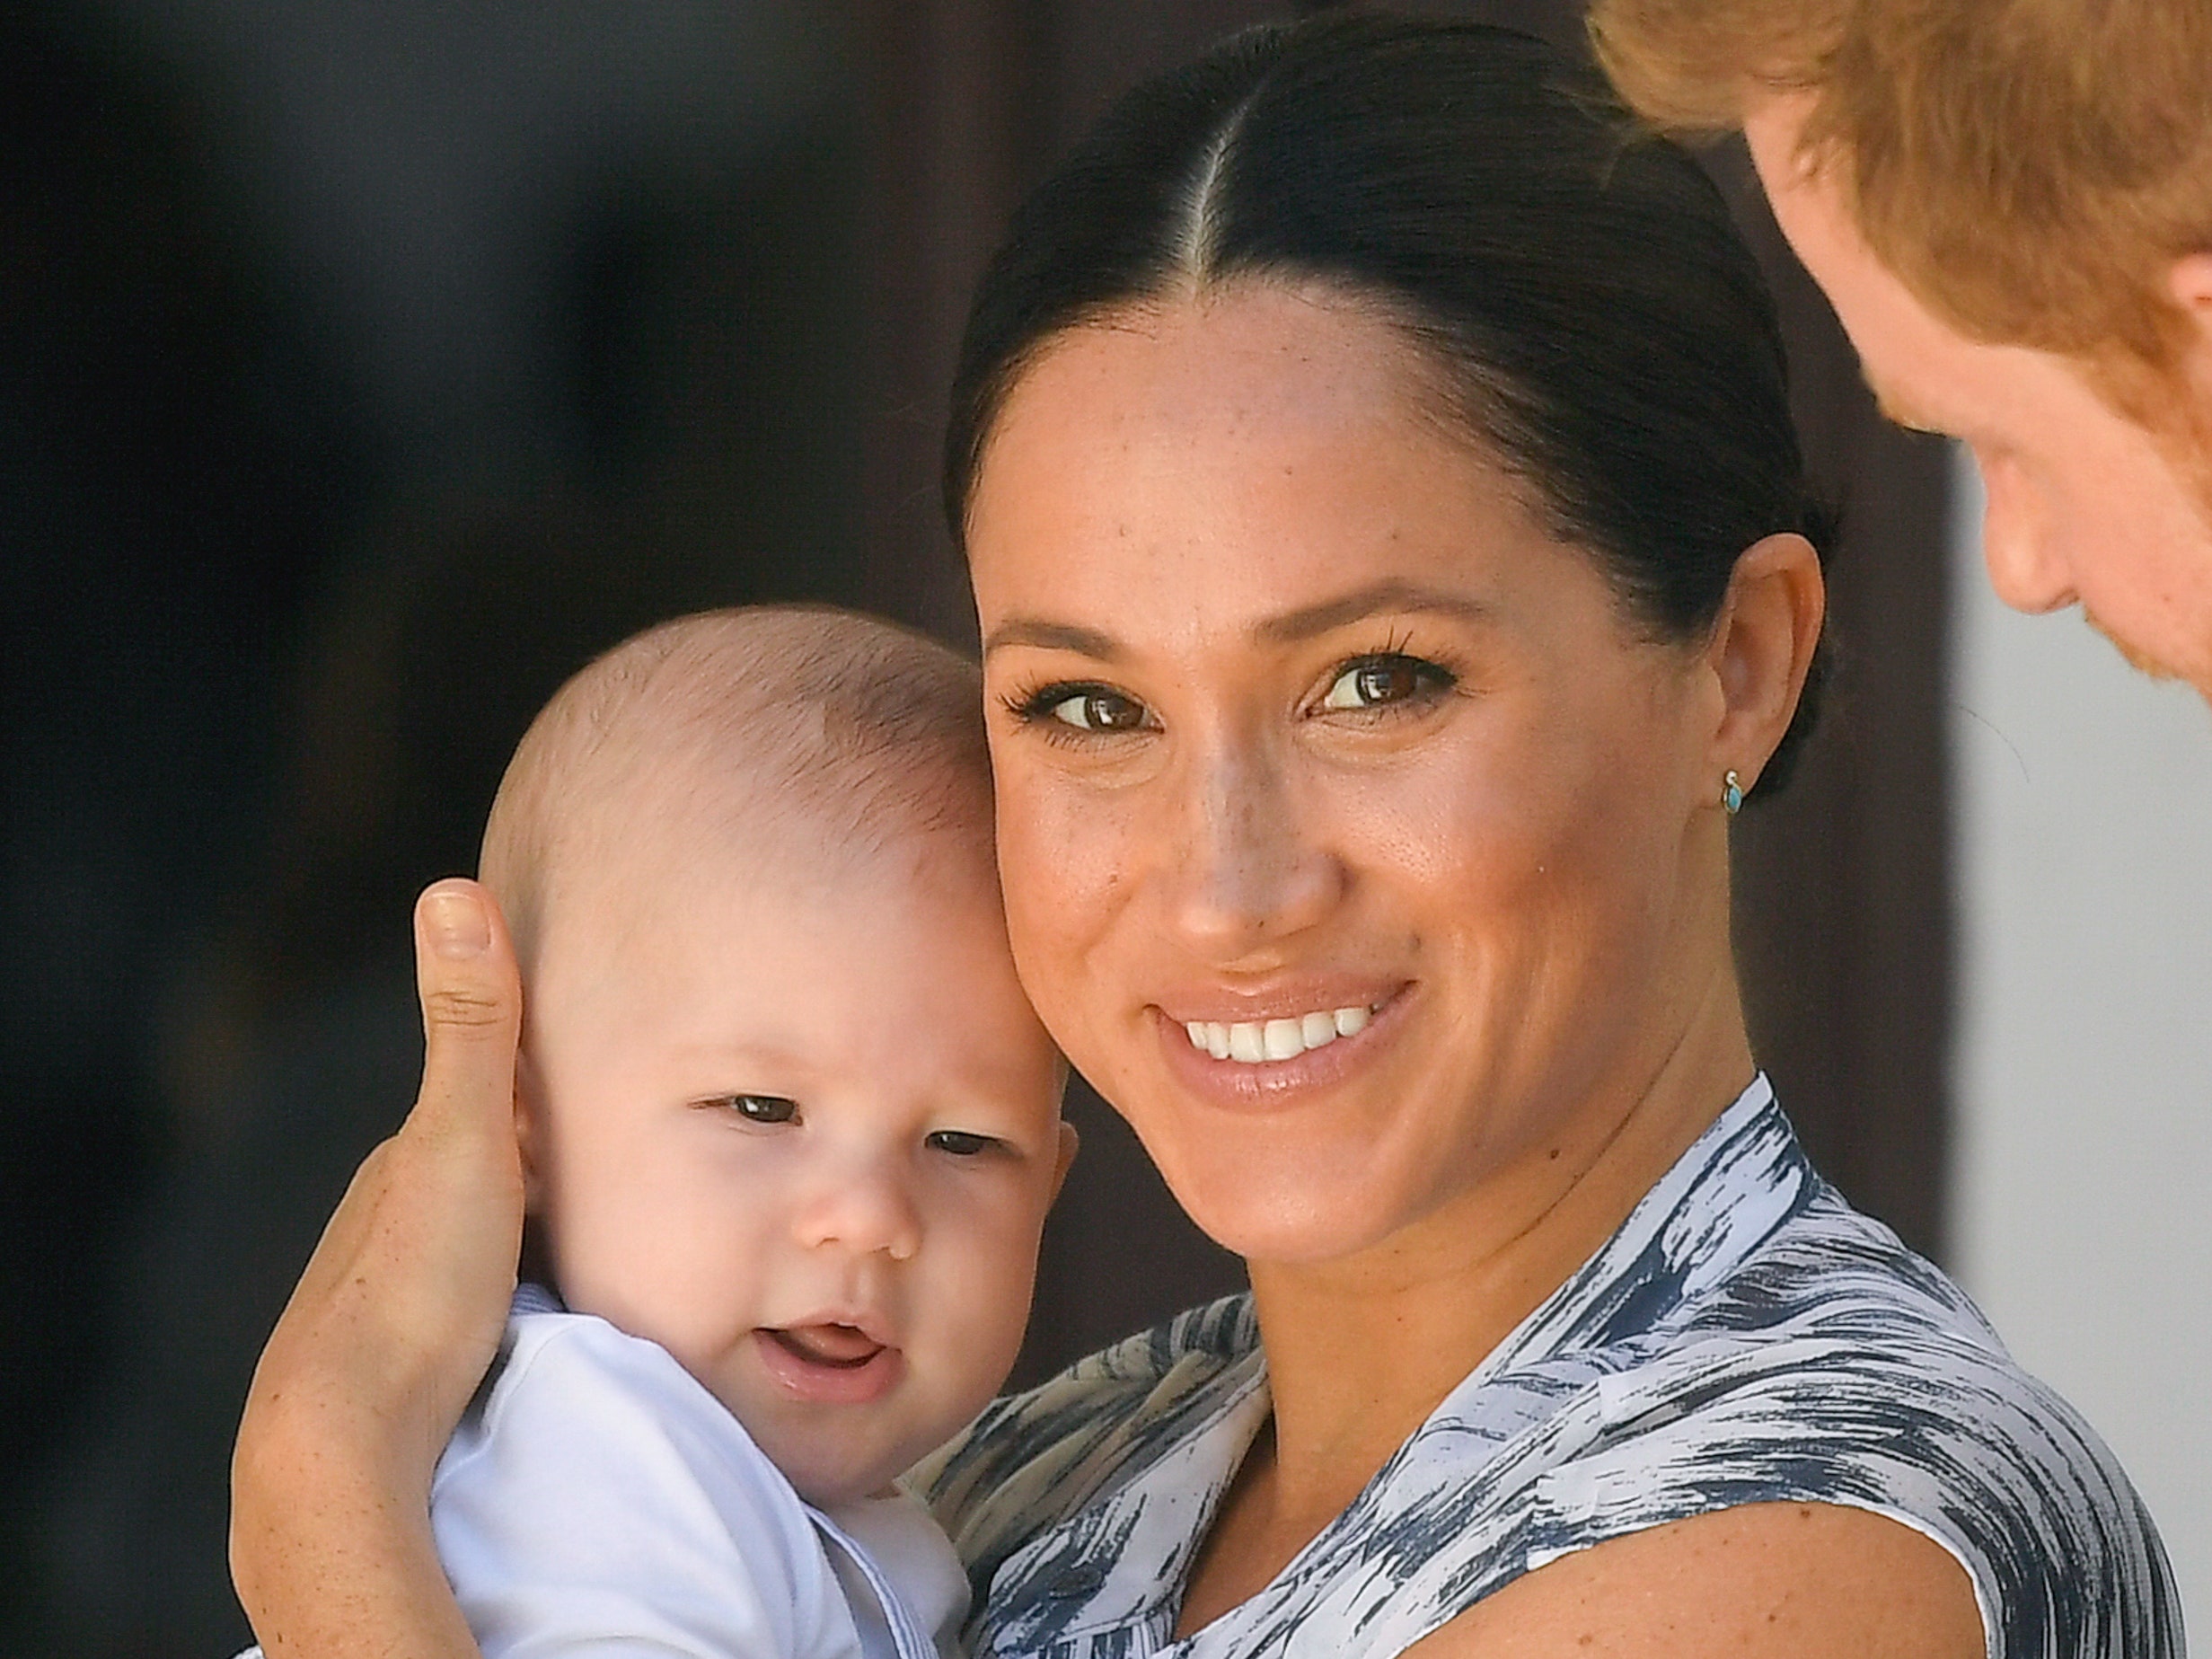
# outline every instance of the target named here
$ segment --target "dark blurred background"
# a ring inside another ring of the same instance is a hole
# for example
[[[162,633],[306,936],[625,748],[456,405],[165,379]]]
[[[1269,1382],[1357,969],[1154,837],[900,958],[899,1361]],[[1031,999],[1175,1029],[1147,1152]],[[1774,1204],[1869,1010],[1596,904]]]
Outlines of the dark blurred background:
[[[256,1351],[355,1162],[405,1111],[420,1055],[407,956],[409,903],[425,880],[466,869],[503,759],[539,702],[595,652],[653,619],[718,604],[833,599],[966,638],[966,595],[935,514],[936,431],[967,287],[1017,195],[1113,93],[1238,25],[1315,8],[1247,0],[495,0],[463,6],[410,0],[84,0],[5,9],[0,51],[0,1652],[83,1655],[219,1655],[246,1640],[222,1559],[229,1436]],[[1744,955],[1764,1055],[1830,1174],[1923,1247],[1939,1250],[1949,940],[1940,718],[1942,454],[1875,422],[1834,324],[1776,237],[1737,154],[1713,159],[1772,269],[1789,322],[1805,429],[1850,525],[1836,575],[1844,675],[1829,722],[1793,793],[1740,826]],[[1053,1224],[1025,1377],[1238,1281],[1236,1266],[1188,1230],[1117,1120],[1083,1097],[1084,1155]],[[1573,5],[1525,1],[1452,9],[1578,40]]]

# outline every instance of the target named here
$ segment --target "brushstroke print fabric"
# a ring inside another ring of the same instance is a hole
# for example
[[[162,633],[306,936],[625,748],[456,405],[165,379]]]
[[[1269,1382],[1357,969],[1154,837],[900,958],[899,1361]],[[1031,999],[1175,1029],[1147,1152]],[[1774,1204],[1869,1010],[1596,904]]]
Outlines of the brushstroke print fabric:
[[[1593,1257],[1465,1379],[1341,1515],[1254,1599],[1178,1644],[1170,1638],[1181,1586],[1213,1510],[1269,1409],[1265,1363],[1248,1298],[1221,1301],[1094,1356],[1030,1393],[998,1403],[913,1476],[968,1563],[979,1611],[967,1634],[976,1659],[1388,1659],[1491,1593],[1560,1556],[1652,1526],[1744,1504],[1797,1500],[1858,1506],[1909,1525],[1948,1549],[1973,1579],[1993,1659],[2174,1659],[2183,1652],[2178,1593],[2150,1517],[2111,1452],[2063,1400],[2022,1371],[1961,1292],[1820,1179],[1762,1077],[1698,1140]]]

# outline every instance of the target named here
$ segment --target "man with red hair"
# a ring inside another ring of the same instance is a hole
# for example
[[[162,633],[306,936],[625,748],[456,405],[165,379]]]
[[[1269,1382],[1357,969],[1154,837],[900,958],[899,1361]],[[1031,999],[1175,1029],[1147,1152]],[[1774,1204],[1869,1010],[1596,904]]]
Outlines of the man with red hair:
[[[1987,491],[1984,555],[2000,597],[2029,612],[2079,604],[2138,667],[2189,680],[2212,699],[2212,4],[2206,0],[1595,0],[1590,23],[1600,57],[1629,101],[1663,129],[1705,133],[1741,127],[1782,230],[1836,307],[1886,412],[1904,424],[1955,434],[1975,453]]]

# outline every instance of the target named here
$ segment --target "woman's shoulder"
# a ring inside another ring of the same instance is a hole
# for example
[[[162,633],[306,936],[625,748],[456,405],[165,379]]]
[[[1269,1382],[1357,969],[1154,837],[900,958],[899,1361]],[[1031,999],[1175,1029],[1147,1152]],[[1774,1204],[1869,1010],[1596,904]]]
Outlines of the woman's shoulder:
[[[1876,1443],[1894,1452],[1947,1442],[1945,1476],[2014,1486],[2023,1501],[2141,1509],[2118,1460],[2070,1404],[2017,1362],[1970,1299],[1944,1272],[1904,1245],[1893,1232],[1820,1182],[1805,1204],[1729,1275],[1682,1305],[1670,1328],[1652,1331],[1646,1363],[1608,1384],[1622,1396],[1645,1387],[1685,1394],[1688,1422],[1736,1400],[1785,1398],[1811,1444],[1845,1448]]]
[[[1732,1490],[1785,1499],[1807,1497],[1931,1513],[1905,1519],[1968,1547],[2014,1554],[2023,1573],[2039,1540],[2049,1549],[2040,1571],[2122,1557],[2153,1577],[2164,1573],[2164,1557],[2140,1501],[2111,1452],[2062,1397],[2023,1370],[1961,1287],[1878,1221],[1855,1209],[1811,1169],[1770,1090],[1756,1083],[1669,1177],[1649,1204],[1563,1293],[1547,1338],[1528,1343],[1507,1366],[1579,1390],[1567,1416],[1583,1420],[1590,1437],[1549,1472],[1551,1489],[1600,1486],[1638,1466],[1653,1477],[1641,1489],[1704,1510]]]
[[[1729,1274],[1677,1309],[1675,1317],[1611,1355],[1588,1392],[1582,1448],[1549,1469],[1533,1494],[1526,1540],[1534,1565],[1605,1538],[1755,1501],[1829,1503],[1876,1512],[1936,1540],[1965,1566],[2005,1653],[2179,1653],[2178,1601],[2166,1558],[2148,1512],[2111,1451],[2066,1399],[2019,1365],[1961,1289],[1884,1227],[1819,1183],[1802,1205]]]
[[[1691,1200],[1624,1238],[1446,1399],[1309,1557],[1302,1584],[1283,1584],[1269,1613],[1352,1652],[1397,1652],[1523,1575],[1583,1550],[1664,1526],[1756,1505],[1837,1505],[1898,1522],[1949,1551],[1971,1578],[1995,1655],[2120,1655],[2167,1659],[2181,1652],[2177,1591],[2150,1516],[2111,1452],[2065,1400],[2019,1366],[1968,1299],[1948,1278],[1809,1174],[1766,1222],[1717,1249],[1709,1243],[1713,1209]]]

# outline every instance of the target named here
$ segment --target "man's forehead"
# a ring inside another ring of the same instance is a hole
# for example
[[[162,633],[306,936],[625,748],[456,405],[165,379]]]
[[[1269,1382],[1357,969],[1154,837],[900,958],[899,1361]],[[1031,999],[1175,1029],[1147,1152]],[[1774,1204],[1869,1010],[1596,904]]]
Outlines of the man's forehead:
[[[1747,113],[1747,136],[1770,203],[1793,250],[1823,289],[1855,347],[1865,379],[1883,416],[1899,426],[1923,431],[1956,433],[1957,421],[1927,390],[1929,374],[1955,371],[1957,349],[1969,344],[1934,315],[1864,242],[1853,220],[1833,167],[1816,167],[1798,150],[1798,135],[1810,105],[1809,95],[1793,94],[1762,100]]]

